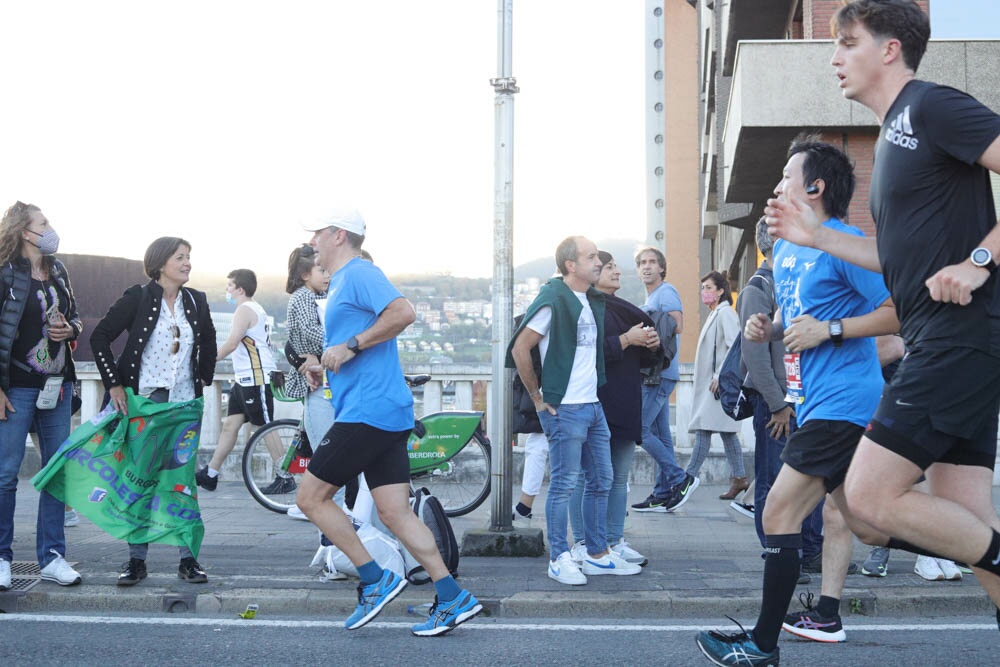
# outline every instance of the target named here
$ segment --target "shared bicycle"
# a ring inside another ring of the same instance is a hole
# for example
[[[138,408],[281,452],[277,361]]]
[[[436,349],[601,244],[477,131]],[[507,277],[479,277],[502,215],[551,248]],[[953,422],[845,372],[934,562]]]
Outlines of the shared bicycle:
[[[478,508],[489,494],[491,481],[491,445],[482,428],[483,413],[476,411],[442,411],[427,415],[416,421],[407,445],[412,488],[425,487],[440,500],[448,517],[462,516]],[[252,496],[266,509],[285,514],[294,503],[299,482],[308,465],[313,443],[309,443],[302,418],[275,420],[257,429],[247,442],[243,453],[242,470],[245,483]],[[432,379],[430,375],[407,375],[406,380],[411,387],[419,386]],[[272,392],[276,400],[301,403],[301,399],[288,398],[281,387],[272,384]]]

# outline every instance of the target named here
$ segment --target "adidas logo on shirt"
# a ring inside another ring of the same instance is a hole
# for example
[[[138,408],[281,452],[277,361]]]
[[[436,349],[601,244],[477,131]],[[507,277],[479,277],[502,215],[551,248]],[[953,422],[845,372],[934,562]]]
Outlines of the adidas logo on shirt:
[[[919,140],[913,136],[913,129],[910,120],[910,107],[908,104],[902,112],[897,115],[892,121],[886,131],[884,137],[886,141],[895,145],[912,150],[917,150]]]

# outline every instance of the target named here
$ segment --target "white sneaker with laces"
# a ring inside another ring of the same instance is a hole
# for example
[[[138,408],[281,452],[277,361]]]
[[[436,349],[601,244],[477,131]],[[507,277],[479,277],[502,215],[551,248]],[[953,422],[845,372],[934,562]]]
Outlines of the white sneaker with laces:
[[[65,511],[64,516],[64,527],[75,527],[79,525],[80,521],[78,513],[74,509],[70,509]]]
[[[633,548],[622,537],[619,542],[611,547],[612,551],[628,562],[642,566],[648,564],[648,559],[642,554]]]
[[[62,586],[68,586],[78,584],[83,580],[80,574],[69,565],[62,556],[53,549],[51,552],[56,553],[56,557],[50,563],[40,570],[40,579],[52,581]]]
[[[581,568],[584,575],[633,575],[641,573],[641,567],[636,564],[628,562],[612,550],[609,553],[599,558],[595,558],[589,555],[585,559]]]
[[[308,518],[296,504],[293,504],[287,512],[287,516],[292,519],[297,520],[306,521],[310,520]]]
[[[915,563],[914,572],[923,579],[930,581],[941,581],[945,579],[945,575],[937,560],[928,556],[918,555]]]
[[[962,580],[963,576],[962,572],[953,561],[945,559],[935,559],[944,576],[944,580],[954,581],[958,581]]]
[[[555,561],[549,561],[548,572],[548,577],[561,583],[571,585],[583,585],[587,583],[587,579],[581,571],[577,564],[573,559],[569,552],[562,552]]]
[[[0,558],[0,591],[6,591],[10,589],[12,581],[11,580],[11,567],[10,562]]]
[[[320,575],[320,580],[324,582],[347,580],[348,576],[344,573],[339,571],[330,564],[325,565],[321,574]]]
[[[580,541],[573,544],[569,553],[574,561],[578,564],[580,564],[587,558],[588,554],[584,541]]]

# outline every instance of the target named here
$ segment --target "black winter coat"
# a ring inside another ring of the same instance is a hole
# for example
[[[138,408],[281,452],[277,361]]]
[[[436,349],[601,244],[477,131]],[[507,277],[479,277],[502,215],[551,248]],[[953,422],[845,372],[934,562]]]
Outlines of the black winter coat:
[[[19,327],[31,286],[31,265],[27,258],[19,257],[0,266],[0,387],[6,392],[10,387],[10,372],[13,343]],[[69,343],[81,334],[83,326],[78,314],[77,306],[66,268],[58,259],[53,258],[50,274],[60,298],[60,302],[67,304],[67,310],[64,314],[74,331],[73,337],[65,342],[67,346],[66,367],[64,371],[64,381],[76,381],[75,368]]]
[[[118,385],[131,388],[137,394],[142,355],[158,317],[163,295],[163,288],[153,280],[145,285],[135,285],[127,289],[98,324],[90,338],[91,346],[106,390]],[[192,328],[195,341],[191,360],[196,397],[202,396],[204,386],[211,384],[214,376],[217,354],[216,333],[210,314],[205,293],[194,289],[181,288],[185,316]],[[126,345],[120,358],[116,360],[110,345],[126,328],[129,332]]]

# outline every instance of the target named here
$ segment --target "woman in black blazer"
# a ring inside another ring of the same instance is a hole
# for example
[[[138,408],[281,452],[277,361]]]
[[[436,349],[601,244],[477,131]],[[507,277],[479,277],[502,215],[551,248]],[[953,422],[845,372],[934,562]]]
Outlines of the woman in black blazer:
[[[202,395],[204,387],[212,383],[216,361],[216,333],[211,318],[205,293],[185,287],[191,270],[190,243],[178,237],[161,237],[148,246],[144,259],[144,270],[151,280],[146,285],[134,285],[126,290],[96,327],[90,339],[92,348],[109,400],[120,413],[127,414],[126,386],[136,394],[158,402],[191,400]],[[117,583],[121,586],[132,586],[147,576],[145,561],[149,544],[129,544],[130,559],[123,567]],[[188,548],[180,546],[179,578],[194,583],[205,583],[208,577]],[[127,330],[128,336],[122,355],[116,360],[110,344]]]

